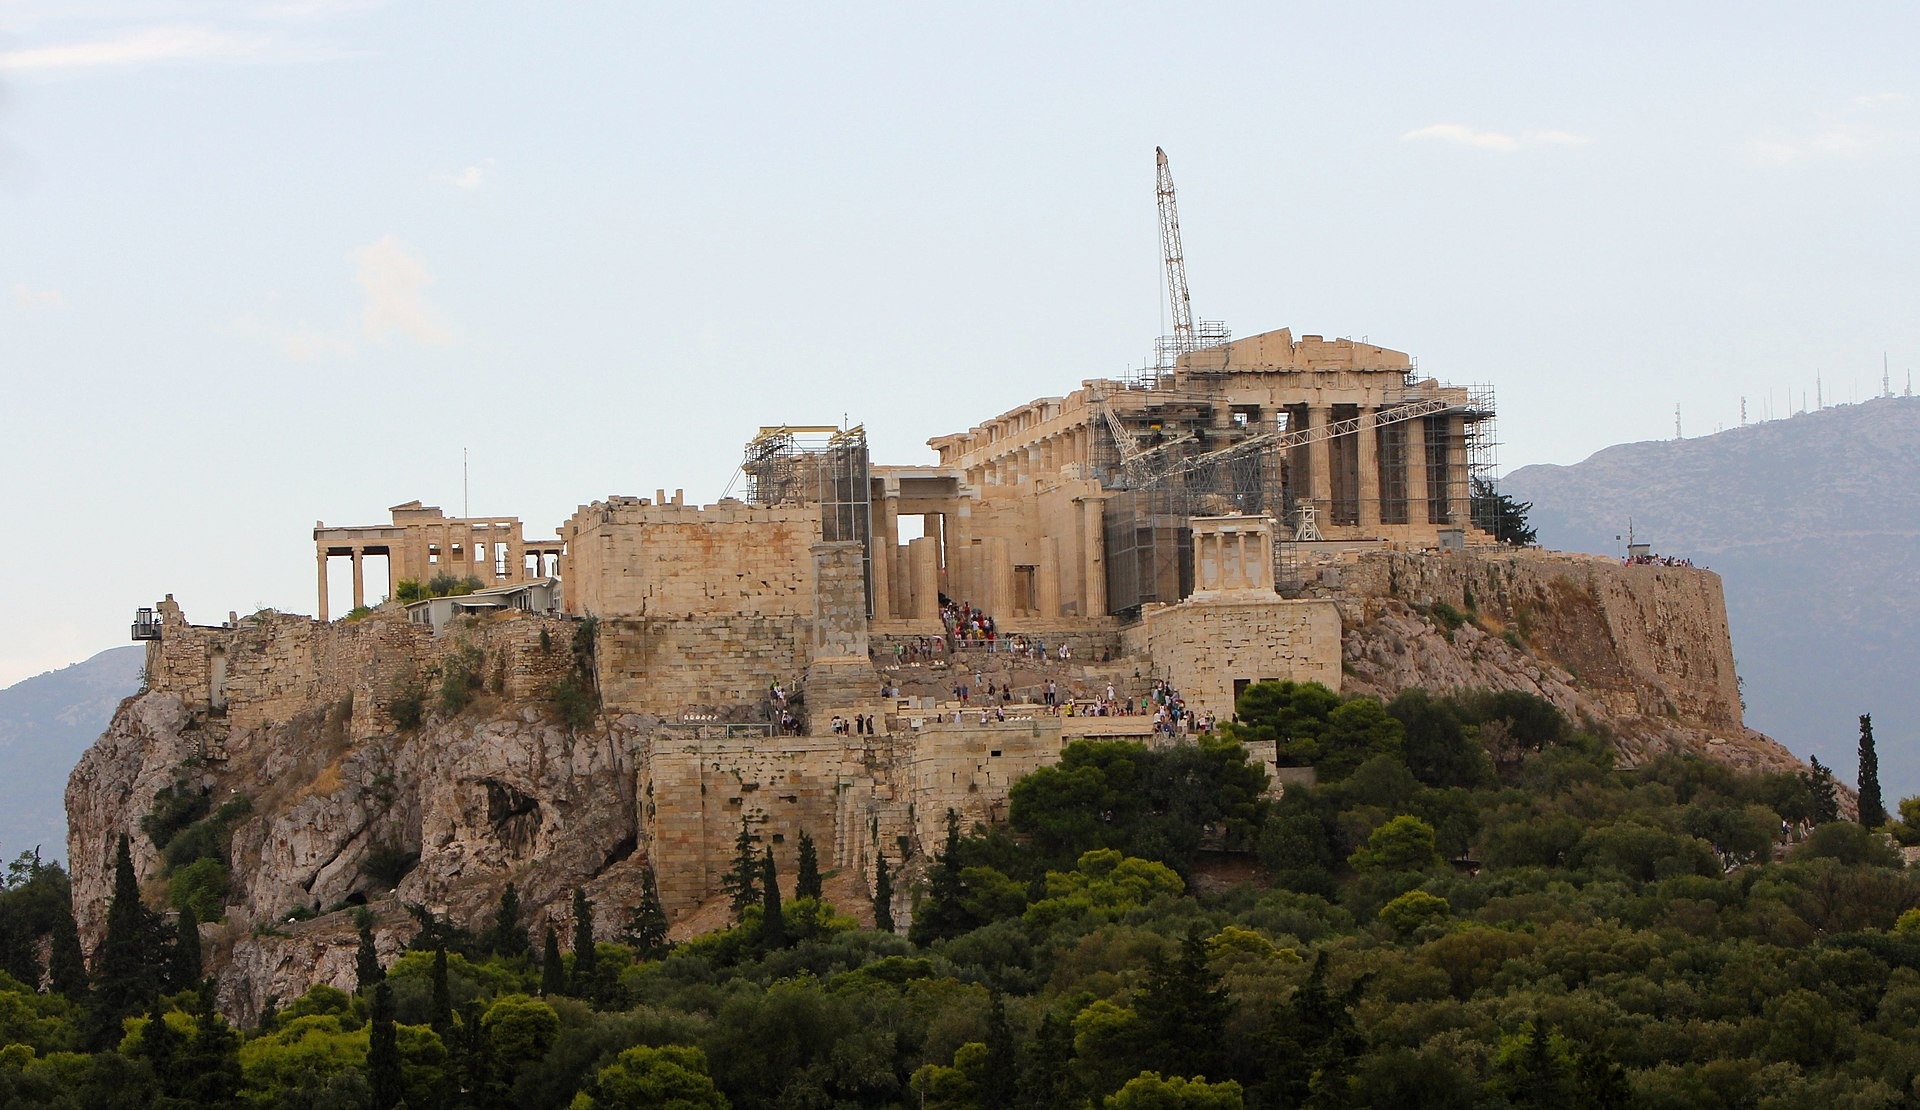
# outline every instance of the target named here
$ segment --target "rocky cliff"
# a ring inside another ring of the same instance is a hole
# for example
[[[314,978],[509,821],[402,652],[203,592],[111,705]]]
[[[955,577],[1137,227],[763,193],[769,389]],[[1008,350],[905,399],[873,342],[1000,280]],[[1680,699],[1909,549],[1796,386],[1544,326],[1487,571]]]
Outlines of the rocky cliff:
[[[164,605],[165,637],[154,649],[155,689],[128,702],[72,774],[67,794],[72,867],[82,935],[92,944],[102,928],[115,840],[127,834],[153,900],[167,897],[161,856],[141,826],[163,793],[205,795],[208,808],[245,795],[251,809],[232,823],[226,920],[203,927],[224,1009],[243,1022],[319,980],[351,986],[355,936],[344,908],[364,902],[378,913],[377,943],[391,954],[414,932],[403,905],[414,902],[461,922],[484,923],[507,882],[516,883],[534,928],[569,927],[573,887],[587,888],[601,936],[613,936],[647,866],[655,866],[679,926],[716,922],[702,911],[744,822],[790,867],[796,829],[809,829],[850,902],[859,902],[872,846],[894,858],[922,855],[948,805],[979,816],[1003,815],[1006,786],[1059,750],[1061,719],[968,723],[892,717],[880,736],[777,738],[744,726],[608,712],[571,725],[545,691],[568,668],[570,623],[507,613],[438,638],[392,614],[328,625],[275,616],[200,629]],[[1748,768],[1798,766],[1781,747],[1743,727],[1718,581],[1708,572],[1539,553],[1372,553],[1324,567],[1316,579],[1341,612],[1340,678],[1346,691],[1387,695],[1403,689],[1526,688],[1603,730],[1629,763],[1669,750],[1696,750]],[[1139,668],[1121,661],[1050,663],[1064,687],[1102,688]],[[464,677],[468,704],[437,704],[449,673]],[[401,703],[425,694],[414,725]],[[1145,721],[1110,717],[1113,729]]]

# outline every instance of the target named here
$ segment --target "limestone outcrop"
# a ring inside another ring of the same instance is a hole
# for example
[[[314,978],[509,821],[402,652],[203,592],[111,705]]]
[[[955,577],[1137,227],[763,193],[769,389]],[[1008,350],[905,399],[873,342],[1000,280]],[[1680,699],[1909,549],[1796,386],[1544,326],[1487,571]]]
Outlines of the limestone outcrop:
[[[166,900],[163,860],[142,825],[162,790],[204,792],[210,808],[244,795],[252,808],[232,825],[226,920],[202,926],[223,1009],[242,1022],[319,981],[352,986],[355,936],[347,908],[364,903],[377,914],[376,943],[390,956],[415,932],[408,904],[475,926],[485,925],[507,882],[515,883],[536,937],[550,922],[567,935],[574,887],[586,889],[601,937],[613,936],[651,867],[678,928],[718,923],[713,900],[742,828],[790,874],[799,831],[809,832],[844,896],[860,900],[877,850],[910,874],[937,841],[949,806],[970,820],[1004,818],[1007,787],[1077,736],[1148,737],[1150,717],[1057,717],[1033,708],[989,721],[976,704],[957,720],[943,692],[980,671],[999,684],[1138,697],[1161,672],[1193,686],[1267,677],[1301,651],[1348,694],[1507,688],[1533,691],[1608,736],[1629,765],[1668,751],[1698,751],[1742,768],[1798,768],[1784,748],[1744,727],[1718,581],[1710,572],[1536,552],[1347,551],[1312,569],[1314,598],[1266,603],[1337,610],[1337,634],[1291,636],[1288,651],[1244,649],[1241,663],[1160,651],[1133,634],[1109,636],[1073,660],[987,653],[893,668],[894,643],[874,645],[897,695],[877,699],[878,677],[856,648],[820,652],[795,700],[848,701],[863,715],[860,732],[830,731],[816,718],[805,735],[787,736],[765,723],[771,704],[717,705],[667,718],[617,707],[569,720],[553,684],[581,672],[572,643],[580,622],[506,612],[436,636],[381,611],[357,624],[275,616],[214,627],[188,626],[172,606],[148,667],[153,688],[129,701],[72,773],[67,795],[76,909],[89,948],[103,929],[115,841],[125,834],[154,904]],[[466,679],[463,696],[440,702],[449,674]],[[808,618],[831,633],[834,610]]]

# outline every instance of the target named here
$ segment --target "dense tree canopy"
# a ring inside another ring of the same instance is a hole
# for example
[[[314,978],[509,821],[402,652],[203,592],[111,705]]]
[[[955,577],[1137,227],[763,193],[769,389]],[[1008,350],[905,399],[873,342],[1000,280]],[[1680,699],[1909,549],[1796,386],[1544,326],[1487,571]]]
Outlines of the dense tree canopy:
[[[360,950],[357,995],[319,985],[244,1034],[226,1026],[195,989],[165,993],[170,932],[142,902],[130,868],[110,918],[152,950],[102,946],[90,985],[59,991],[46,952],[69,914],[64,874],[23,858],[0,891],[0,922],[28,922],[0,980],[0,1105],[283,1107],[752,1106],[1141,1107],[1906,1106],[1920,1090],[1920,886],[1879,831],[1827,818],[1821,775],[1751,774],[1679,754],[1619,770],[1600,741],[1526,694],[1402,695],[1384,706],[1306,686],[1258,685],[1244,699],[1240,736],[1311,754],[1322,780],[1270,801],[1242,746],[1224,738],[1158,750],[1125,743],[1073,744],[1055,766],[1018,783],[1008,827],[963,829],[956,815],[934,857],[878,864],[912,907],[913,937],[859,927],[809,888],[782,899],[764,848],[754,850],[753,897],[730,928],[666,946],[654,911],[626,913],[628,945],[595,940],[582,891],[572,953],[548,923],[542,960],[531,959],[515,899],[457,924],[420,911],[414,948],[382,969],[371,941]],[[1920,840],[1920,800],[1906,800],[1892,834]]]

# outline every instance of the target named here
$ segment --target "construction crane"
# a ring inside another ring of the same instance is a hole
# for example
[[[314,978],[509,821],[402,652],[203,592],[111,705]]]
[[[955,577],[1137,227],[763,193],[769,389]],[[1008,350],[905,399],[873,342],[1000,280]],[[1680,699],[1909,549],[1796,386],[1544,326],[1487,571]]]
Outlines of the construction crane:
[[[1167,156],[1162,148],[1156,147],[1157,194],[1160,229],[1174,330],[1173,335],[1177,349],[1185,351],[1195,348],[1195,332],[1185,270],[1174,187]]]

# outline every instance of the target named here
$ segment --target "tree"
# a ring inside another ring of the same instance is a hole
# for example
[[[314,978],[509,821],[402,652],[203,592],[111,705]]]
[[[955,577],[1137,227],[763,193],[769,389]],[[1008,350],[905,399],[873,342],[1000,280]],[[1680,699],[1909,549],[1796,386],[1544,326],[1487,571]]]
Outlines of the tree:
[[[760,866],[758,854],[754,849],[748,817],[743,813],[731,867],[722,877],[722,889],[729,894],[732,913],[736,923],[742,919],[747,907],[754,904],[759,898],[758,881]]]
[[[1499,492],[1493,481],[1476,476],[1471,482],[1470,505],[1471,518],[1475,524],[1489,532],[1500,542],[1516,546],[1527,546],[1536,543],[1536,530],[1528,524],[1527,515],[1534,507],[1532,502],[1517,502],[1509,495]]]
[[[816,845],[808,833],[803,829],[799,834],[797,851],[795,897],[820,899],[823,894],[822,880],[819,869]]]
[[[1878,774],[1878,763],[1870,714],[1863,714],[1858,719],[1859,724],[1858,815],[1860,824],[1870,828],[1876,828],[1887,823],[1888,815],[1884,806]]]
[[[515,884],[509,881],[501,895],[493,924],[484,939],[484,948],[492,954],[509,958],[527,955],[530,948],[525,925],[521,920],[521,907]]]
[[[762,874],[763,912],[761,927],[761,942],[764,948],[771,950],[785,947],[787,942],[774,858],[770,846],[765,851]]]
[[[121,1019],[147,1009],[160,990],[165,948],[159,915],[147,909],[142,902],[127,837],[122,834],[117,843],[113,892],[108,908],[105,935],[95,961],[96,978],[94,996],[93,1041],[102,1048],[119,1039]]]
[[[448,975],[448,966],[445,946],[435,949],[431,973],[431,995],[430,1024],[444,1042],[450,1039],[454,1028],[454,1019]]]
[[[575,1110],[640,1110],[644,1108],[669,1107],[679,1110],[723,1110],[730,1105],[709,1076],[705,1053],[700,1048],[684,1045],[670,1045],[660,1047],[640,1046],[626,1049],[609,1065],[601,1069],[574,1104]]]
[[[199,932],[199,922],[192,906],[188,904],[179,910],[174,941],[169,954],[169,963],[166,979],[168,989],[175,992],[194,989],[202,978],[202,959]]]
[[[1155,958],[1148,985],[1136,1008],[1146,1023],[1153,1059],[1165,1073],[1184,1076],[1220,1075],[1232,1004],[1221,977],[1208,965],[1206,944],[1197,926],[1183,938],[1178,957],[1169,964]]]
[[[1834,780],[1831,769],[1821,764],[1816,755],[1809,760],[1810,770],[1802,775],[1811,796],[1810,822],[1815,825],[1826,824],[1838,820],[1839,813]]]
[[[1003,997],[996,990],[991,997],[985,1042],[986,1052],[985,1067],[977,1084],[980,1100],[985,1106],[1010,1107],[1014,1105],[1020,1073],[1017,1040],[1006,1015]]]
[[[358,991],[364,992],[384,979],[385,974],[379,960],[372,928],[375,919],[373,913],[361,906],[354,915],[358,934],[358,945],[356,955],[356,982]]]
[[[541,993],[547,997],[566,994],[566,974],[556,929],[550,922],[546,927],[541,967]]]
[[[659,894],[653,870],[650,865],[641,875],[641,899],[639,904],[630,911],[627,923],[622,933],[623,942],[634,948],[637,956],[642,959],[653,959],[664,955],[670,948],[667,938],[669,924]]]
[[[1436,847],[1434,828],[1425,821],[1409,815],[1400,815],[1376,828],[1369,837],[1367,845],[1349,856],[1349,863],[1359,871],[1402,871],[1426,869],[1442,862]]]
[[[70,897],[64,902],[55,918],[50,936],[49,973],[52,989],[74,1001],[82,1000],[87,991],[87,976],[76,924],[72,913]]]
[[[404,1085],[398,1046],[392,988],[387,982],[381,980],[374,987],[367,1059],[368,1078],[372,1093],[372,1110],[390,1110],[400,1102],[404,1095]]]
[[[895,932],[896,928],[892,913],[892,884],[884,851],[876,854],[875,870],[875,881],[872,904],[876,930],[884,932]]]
[[[576,887],[573,893],[574,930],[573,941],[574,964],[572,969],[571,992],[573,996],[584,1000],[593,999],[597,994],[598,956],[594,938],[592,913],[593,903],[587,899],[583,888]]]
[[[910,927],[909,936],[914,943],[923,945],[958,936],[983,923],[975,919],[965,908],[965,891],[961,876],[960,835],[957,811],[950,807],[947,811],[945,844],[929,874],[927,897],[918,908]],[[1032,815],[1038,807],[1030,802],[1024,812]],[[1032,780],[1036,776],[1026,776],[1015,788]]]
[[[1165,1077],[1154,1071],[1144,1071],[1124,1085],[1103,1104],[1113,1110],[1240,1110],[1244,1105],[1243,1089],[1239,1083],[1231,1080],[1217,1083],[1208,1082],[1204,1077],[1187,1078],[1179,1076]]]

